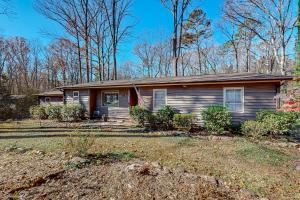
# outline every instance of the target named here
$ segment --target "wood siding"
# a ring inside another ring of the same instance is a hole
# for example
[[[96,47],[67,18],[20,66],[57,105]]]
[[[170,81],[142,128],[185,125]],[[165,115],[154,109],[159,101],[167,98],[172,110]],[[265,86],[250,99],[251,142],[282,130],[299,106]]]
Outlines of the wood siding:
[[[128,99],[129,101],[128,92],[129,90],[125,88],[126,89],[112,90],[97,90],[96,107],[95,111],[96,110],[99,110],[102,117],[104,114],[110,118],[130,118],[129,111],[129,104]],[[117,107],[112,107],[102,106],[102,92],[118,92],[119,94],[119,106]]]
[[[166,87],[167,91],[167,104],[178,109],[182,113],[195,113],[200,121],[201,121],[200,111],[204,108],[212,104],[223,104],[223,86],[219,85],[220,86],[206,87],[201,86],[195,87]],[[276,109],[276,101],[273,99],[276,94],[276,86],[273,84],[246,84],[244,85],[226,85],[226,87],[244,87],[244,113],[232,113],[233,122],[237,123],[249,119],[254,119],[258,110],[263,109]],[[145,103],[145,107],[152,111],[153,105],[153,88],[140,88],[140,92],[143,98]]]
[[[73,91],[79,91],[79,103],[86,109],[87,113],[91,112],[90,111],[89,106],[89,90],[66,90],[64,91],[64,95],[65,103],[67,104],[78,103],[78,102],[74,102],[73,99]]]
[[[63,104],[63,97],[55,97],[51,96],[50,98],[50,102],[49,103],[52,104]],[[39,97],[39,104],[47,104],[48,102],[45,101],[46,97]]]

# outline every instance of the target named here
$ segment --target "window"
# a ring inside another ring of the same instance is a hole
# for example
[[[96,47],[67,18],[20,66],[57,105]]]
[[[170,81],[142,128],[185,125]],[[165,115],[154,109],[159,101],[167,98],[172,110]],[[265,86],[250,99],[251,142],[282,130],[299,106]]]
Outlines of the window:
[[[73,100],[74,102],[78,102],[79,100],[79,91],[73,91]]]
[[[102,106],[109,107],[118,107],[119,105],[119,93],[117,92],[103,92],[102,95]]]
[[[51,99],[50,97],[45,97],[45,101],[46,103],[50,103]]]
[[[224,106],[226,106],[228,108],[230,112],[240,112],[240,113],[244,112],[244,88],[224,88],[223,101],[224,99]]]
[[[156,110],[161,108],[167,104],[166,98],[167,96],[167,90],[165,89],[154,89],[153,92],[153,110]]]

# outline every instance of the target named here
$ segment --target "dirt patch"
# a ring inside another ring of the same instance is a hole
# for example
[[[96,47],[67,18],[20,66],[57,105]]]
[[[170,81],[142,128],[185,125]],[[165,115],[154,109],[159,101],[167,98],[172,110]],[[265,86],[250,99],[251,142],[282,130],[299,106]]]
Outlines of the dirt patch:
[[[126,162],[122,161],[118,162],[107,162],[99,164],[91,164],[81,168],[70,168],[65,164],[71,159],[65,158],[60,154],[33,155],[29,153],[23,154],[0,152],[0,160],[2,161],[0,165],[0,199],[8,199],[12,197],[22,199],[122,199],[256,199],[253,195],[246,191],[234,191],[225,186],[222,181],[209,176],[201,176],[186,172],[184,169],[171,169],[161,166],[159,162],[148,163],[135,158]]]

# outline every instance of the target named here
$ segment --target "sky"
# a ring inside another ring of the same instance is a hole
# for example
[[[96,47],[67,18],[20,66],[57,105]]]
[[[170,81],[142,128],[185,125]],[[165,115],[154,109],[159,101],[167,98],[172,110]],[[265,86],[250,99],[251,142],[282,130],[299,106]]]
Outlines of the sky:
[[[134,46],[142,39],[148,39],[152,37],[159,37],[170,36],[172,29],[172,17],[168,10],[161,5],[160,0],[133,0],[131,11],[133,17],[130,19],[135,25],[131,32],[131,36],[121,44],[119,51],[119,62],[123,62],[136,59],[133,53]],[[54,35],[60,35],[64,31],[59,25],[43,16],[34,9],[34,0],[12,0],[11,3],[16,14],[15,16],[9,18],[5,16],[0,16],[0,35],[7,37],[21,36],[33,41],[37,41],[43,45],[47,45],[55,37],[47,35],[48,32]],[[194,0],[206,13],[208,18],[211,19],[214,28],[221,17],[221,11],[223,0]],[[223,42],[222,37],[217,31],[213,33],[215,42],[219,43]]]

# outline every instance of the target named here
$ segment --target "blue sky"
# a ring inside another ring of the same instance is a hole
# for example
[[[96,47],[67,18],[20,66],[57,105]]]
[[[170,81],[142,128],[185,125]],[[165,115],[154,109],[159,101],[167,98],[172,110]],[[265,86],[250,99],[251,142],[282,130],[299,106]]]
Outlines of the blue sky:
[[[136,43],[142,38],[148,38],[152,36],[157,37],[161,34],[168,36],[170,34],[172,29],[172,18],[170,13],[161,5],[160,0],[134,0],[131,9],[136,25],[132,31],[132,36],[123,43],[119,52],[119,60],[122,62],[126,60],[133,60],[134,58],[132,51]],[[0,34],[7,37],[22,36],[30,40],[36,40],[46,46],[53,38],[49,37],[44,34],[45,30],[49,32],[58,34],[63,32],[63,30],[60,26],[38,13],[33,6],[35,0],[12,0],[12,4],[17,15],[11,19],[4,16],[0,16]],[[195,0],[207,14],[207,17],[213,21],[214,26],[220,18],[223,0]],[[222,36],[216,31],[214,35],[214,40],[217,42],[222,42]]]

